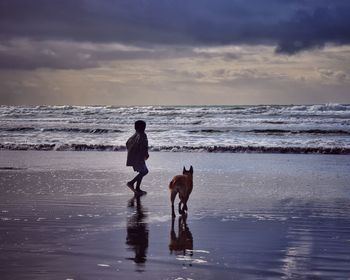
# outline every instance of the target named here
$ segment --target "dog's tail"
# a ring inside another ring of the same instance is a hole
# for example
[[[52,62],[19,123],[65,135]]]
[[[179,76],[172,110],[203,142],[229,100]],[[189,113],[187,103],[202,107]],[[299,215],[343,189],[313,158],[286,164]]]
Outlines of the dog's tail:
[[[169,186],[169,190],[173,190],[175,186],[175,178],[174,178],[170,181]]]

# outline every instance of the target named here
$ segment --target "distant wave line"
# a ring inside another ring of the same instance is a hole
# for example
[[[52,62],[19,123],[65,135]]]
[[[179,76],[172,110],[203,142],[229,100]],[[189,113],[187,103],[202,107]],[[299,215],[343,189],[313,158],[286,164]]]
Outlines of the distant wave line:
[[[262,133],[275,133],[282,134],[280,133],[287,134],[331,134],[346,135],[350,135],[350,131],[333,129],[313,129],[299,130],[295,130],[275,129],[255,129],[253,130],[248,130],[245,132]]]
[[[62,132],[79,133],[97,134],[116,133],[124,132],[118,129],[93,128],[44,128],[24,127],[11,127],[9,128],[0,128],[0,131],[11,132],[28,132],[32,131],[49,132]]]
[[[307,129],[303,130],[275,129],[253,129],[249,130],[231,129],[218,129],[204,128],[202,129],[194,129],[186,131],[189,133],[204,133],[209,134],[235,132],[247,133],[268,134],[329,134],[346,135],[350,135],[350,131],[338,129]],[[96,134],[119,133],[124,132],[118,129],[98,128],[74,128],[76,127],[68,128],[46,128],[24,127],[8,127],[6,128],[0,128],[0,131],[9,132],[30,132],[34,131],[47,132],[60,132],[79,133]],[[164,129],[150,129],[149,132],[158,132],[165,131]]]
[[[150,151],[185,152],[191,152],[228,153],[279,153],[302,154],[350,154],[350,147],[312,147],[292,146],[280,147],[240,145],[236,146],[179,146],[176,145],[172,146],[150,146]],[[122,145],[112,145],[90,144],[36,144],[24,144],[0,143],[0,150],[30,150],[53,151],[125,151],[126,147]]]
[[[222,133],[235,132],[246,133],[267,134],[327,134],[346,135],[350,135],[350,131],[333,129],[312,129],[300,130],[278,129],[259,129],[243,130],[237,129],[239,130],[231,129],[199,129],[197,130],[190,130],[187,132],[192,133],[204,133],[209,134]]]

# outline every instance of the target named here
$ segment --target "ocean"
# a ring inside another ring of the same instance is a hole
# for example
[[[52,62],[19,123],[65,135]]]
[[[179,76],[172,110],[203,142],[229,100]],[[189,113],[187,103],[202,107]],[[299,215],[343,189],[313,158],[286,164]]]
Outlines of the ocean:
[[[147,122],[147,133],[151,151],[186,151],[209,152],[251,152],[298,153],[350,154],[350,105],[340,104],[321,104],[319,105],[267,105],[245,106],[136,106],[132,107],[98,106],[0,106],[0,149],[5,150],[105,151],[116,151],[125,150],[125,142],[134,132],[133,125],[136,120],[141,119]]]

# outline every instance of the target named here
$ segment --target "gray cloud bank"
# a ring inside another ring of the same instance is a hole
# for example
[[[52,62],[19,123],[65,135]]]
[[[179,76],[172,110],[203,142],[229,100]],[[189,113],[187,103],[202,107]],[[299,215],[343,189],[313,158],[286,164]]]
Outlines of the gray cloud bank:
[[[98,67],[101,63],[116,60],[124,60],[146,58],[161,58],[166,55],[164,49],[156,52],[152,49],[146,48],[141,48],[112,43],[107,44],[66,41],[36,41],[25,39],[15,39],[0,44],[0,68],[5,69],[16,69],[31,70],[39,68],[66,69],[82,69]]]
[[[36,40],[65,40],[97,42],[101,43],[114,42],[136,45],[170,44],[198,46],[203,45],[247,44],[275,44],[277,52],[291,54],[306,49],[323,46],[327,43],[346,44],[350,43],[350,2],[346,0],[249,0],[131,0],[62,0],[58,1],[46,0],[1,0],[0,5],[0,37],[2,41],[17,37],[24,37]]]

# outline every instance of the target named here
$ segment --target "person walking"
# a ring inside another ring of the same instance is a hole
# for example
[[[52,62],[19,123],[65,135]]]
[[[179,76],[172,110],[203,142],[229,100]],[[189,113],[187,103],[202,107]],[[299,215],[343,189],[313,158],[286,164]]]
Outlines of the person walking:
[[[141,183],[144,176],[148,174],[148,169],[145,162],[149,157],[148,150],[148,141],[147,136],[145,132],[146,124],[143,120],[139,120],[134,123],[135,133],[126,141],[127,153],[127,160],[126,165],[133,167],[134,171],[139,172],[131,181],[127,182],[127,186],[137,195],[142,195],[147,193],[140,189]]]

